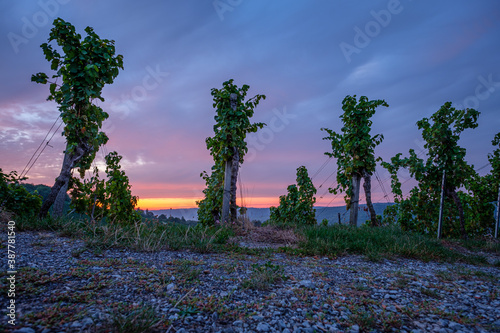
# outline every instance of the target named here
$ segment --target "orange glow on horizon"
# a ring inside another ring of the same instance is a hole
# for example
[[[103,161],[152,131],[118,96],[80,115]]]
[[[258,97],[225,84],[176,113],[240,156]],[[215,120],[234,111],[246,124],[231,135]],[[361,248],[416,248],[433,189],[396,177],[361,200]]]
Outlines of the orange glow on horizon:
[[[136,207],[145,210],[145,209],[152,210],[170,209],[197,208],[196,203],[197,200],[201,200],[203,198],[139,198],[138,202]]]
[[[144,210],[146,209],[151,210],[178,209],[197,208],[196,201],[203,199],[202,197],[198,198],[139,198],[138,203],[136,207]],[[279,206],[279,197],[245,197],[242,205],[240,197],[236,199],[239,206],[244,206],[248,208],[268,208],[272,206]],[[328,206],[341,206],[345,205],[342,198],[340,198],[333,203],[331,201]],[[316,203],[315,206],[323,206],[323,204]]]
[[[198,198],[139,198],[138,202],[136,207],[144,210],[146,209],[151,210],[174,209],[197,208],[196,201],[203,199],[202,197]],[[244,199],[244,205],[249,208],[267,208],[271,206],[277,206],[279,203],[279,198],[271,197],[248,197]],[[237,204],[241,206],[241,202],[240,198],[237,198]]]

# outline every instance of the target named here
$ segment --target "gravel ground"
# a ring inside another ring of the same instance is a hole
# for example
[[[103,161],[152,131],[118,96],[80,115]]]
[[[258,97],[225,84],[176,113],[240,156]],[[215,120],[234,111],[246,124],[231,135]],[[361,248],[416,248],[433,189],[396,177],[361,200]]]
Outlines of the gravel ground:
[[[146,332],[376,332],[384,331],[411,332],[500,332],[500,268],[494,267],[428,262],[398,258],[371,263],[360,256],[347,256],[338,258],[289,256],[278,251],[264,250],[259,255],[233,254],[202,254],[185,251],[164,251],[156,253],[142,253],[119,249],[111,249],[96,253],[86,249],[82,241],[59,237],[55,233],[39,232],[21,232],[16,235],[16,326],[9,325],[7,316],[1,317],[0,328],[6,332],[132,332],[139,327],[150,327]],[[0,301],[3,309],[9,304],[7,275],[2,273]],[[7,267],[4,261],[2,271],[6,273]]]

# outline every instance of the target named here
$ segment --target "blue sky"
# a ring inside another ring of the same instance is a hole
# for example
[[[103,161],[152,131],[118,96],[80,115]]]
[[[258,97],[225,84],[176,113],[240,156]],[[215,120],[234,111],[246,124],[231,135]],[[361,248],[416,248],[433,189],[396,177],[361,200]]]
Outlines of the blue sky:
[[[248,206],[262,206],[286,192],[287,185],[294,183],[296,169],[303,164],[307,167],[318,190],[318,205],[341,205],[341,198],[325,193],[327,187],[335,184],[335,161],[331,161],[317,173],[328,158],[323,154],[330,149],[322,127],[340,131],[341,102],[346,95],[364,95],[371,99],[385,99],[391,107],[379,108],[373,119],[372,134],[382,133],[386,139],[375,151],[386,160],[398,152],[419,151],[424,147],[415,122],[428,117],[448,100],[459,108],[471,107],[480,110],[479,127],[463,134],[461,144],[468,149],[467,160],[478,169],[487,164],[487,154],[493,150],[491,141],[500,128],[499,106],[500,102],[500,3],[494,0],[477,2],[463,1],[267,1],[251,0],[187,1],[111,1],[42,0],[26,2],[3,1],[0,5],[0,69],[4,78],[0,95],[0,141],[1,169],[22,171],[58,116],[57,105],[46,101],[48,87],[30,82],[31,74],[50,71],[39,45],[47,40],[54,19],[59,17],[72,23],[83,36],[85,26],[92,26],[100,37],[115,40],[117,53],[124,55],[124,69],[112,85],[104,89],[105,102],[99,104],[111,115],[103,128],[110,138],[106,151],[115,150],[124,157],[123,167],[130,178],[133,192],[142,199],[164,198],[165,208],[170,208],[173,198],[182,198],[185,206],[192,206],[204,187],[200,172],[211,169],[212,161],[205,145],[205,138],[212,135],[214,111],[210,91],[232,77],[237,85],[250,84],[249,98],[259,93],[268,96],[256,109],[254,120],[268,123],[267,129],[248,138],[250,151],[241,169],[243,192]],[[65,142],[58,131],[28,174],[29,182],[51,184],[59,172]],[[374,185],[374,202],[386,202],[377,181]],[[388,174],[378,167],[379,176],[389,192]]]

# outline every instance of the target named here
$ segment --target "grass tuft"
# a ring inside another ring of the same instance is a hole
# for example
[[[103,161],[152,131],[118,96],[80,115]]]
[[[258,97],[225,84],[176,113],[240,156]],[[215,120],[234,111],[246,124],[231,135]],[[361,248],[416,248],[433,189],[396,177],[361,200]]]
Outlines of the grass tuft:
[[[192,227],[179,224],[165,224],[157,222],[141,222],[131,225],[125,225],[102,222],[95,222],[84,219],[65,218],[55,219],[49,217],[42,220],[34,219],[26,219],[18,221],[17,226],[19,230],[44,230],[57,232],[62,236],[83,239],[87,247],[97,253],[112,247],[121,247],[143,252],[155,252],[161,250],[174,250],[189,249],[201,253],[206,253],[222,251],[233,232],[227,227]],[[79,252],[73,255],[78,256]]]
[[[111,327],[114,332],[141,333],[144,332],[149,332],[160,323],[156,311],[153,307],[146,305],[141,305],[137,306],[132,306],[116,308],[113,311],[111,315]]]
[[[273,284],[286,280],[285,279],[283,266],[275,265],[268,261],[264,265],[254,264],[252,266],[252,272],[249,278],[242,282],[242,286],[244,289],[265,290],[269,290]]]

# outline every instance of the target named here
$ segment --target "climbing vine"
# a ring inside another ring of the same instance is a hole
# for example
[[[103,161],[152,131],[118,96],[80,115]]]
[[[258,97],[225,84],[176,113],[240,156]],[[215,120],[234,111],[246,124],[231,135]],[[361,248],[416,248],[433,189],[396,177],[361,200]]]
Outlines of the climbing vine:
[[[424,147],[427,151],[426,159],[420,158],[412,148],[409,152],[409,157],[401,158],[401,152],[392,158],[390,162],[381,162],[391,175],[391,186],[398,206],[391,207],[391,216],[397,217],[404,229],[418,231],[424,233],[435,233],[437,229],[438,214],[443,172],[445,173],[445,193],[446,197],[444,209],[443,234],[450,237],[461,236],[465,238],[474,231],[480,231],[478,223],[482,218],[466,223],[464,209],[469,212],[468,216],[474,216],[474,209],[479,213],[477,200],[483,197],[480,177],[476,173],[472,167],[465,161],[466,149],[457,145],[463,130],[476,128],[479,112],[473,109],[459,110],[455,109],[449,101],[429,118],[424,118],[417,122],[418,129],[422,130],[422,137],[426,143]],[[397,173],[400,168],[407,168],[418,184],[411,190],[408,198],[403,198],[400,182]],[[457,190],[464,186],[469,193]],[[486,207],[482,207],[480,211],[487,212]]]
[[[364,178],[365,186],[364,184],[366,198],[371,217],[371,221],[372,225],[377,225],[378,223],[374,209],[371,203],[371,175],[375,171],[376,163],[374,153],[375,147],[381,143],[383,139],[383,135],[379,134],[371,136],[370,132],[372,123],[370,119],[375,113],[377,107],[382,106],[388,107],[388,104],[383,100],[370,100],[365,96],[361,96],[358,102],[356,95],[345,97],[342,103],[342,108],[344,112],[340,117],[343,124],[340,134],[327,128],[320,129],[327,132],[329,136],[322,139],[331,141],[332,151],[324,153],[329,156],[337,159],[337,181],[338,185],[334,188],[329,189],[331,193],[335,194],[345,192],[344,200],[348,209],[352,208],[352,212],[357,211],[357,197],[359,197],[359,186],[361,178]],[[356,224],[357,221],[353,221],[353,215],[351,215],[351,224]],[[353,190],[357,188],[357,193]],[[355,206],[351,207],[354,202]]]
[[[232,79],[223,83],[222,89],[212,88],[211,93],[214,101],[213,106],[216,110],[214,130],[214,136],[206,139],[207,148],[214,159],[211,175],[204,171],[201,176],[205,181],[207,188],[203,191],[205,198],[197,202],[198,208],[198,219],[202,224],[211,225],[221,219],[224,189],[224,176],[228,160],[232,162],[231,167],[235,170],[231,177],[231,220],[236,219],[236,183],[239,164],[244,163],[244,157],[248,150],[245,140],[247,134],[256,131],[264,126],[264,123],[251,123],[250,118],[254,115],[254,110],[261,100],[266,98],[265,95],[257,95],[245,101],[245,98],[250,87],[246,84],[240,88],[235,85]]]
[[[121,168],[120,163],[122,157],[115,152],[111,152],[105,156],[106,166],[106,180],[100,179],[97,167],[94,170],[94,175],[88,180],[81,180],[77,178],[72,178],[71,185],[71,194],[72,200],[71,205],[76,212],[88,215],[92,220],[99,220],[106,217],[109,222],[125,224],[139,221],[140,217],[135,208],[137,204],[138,197],[132,195],[129,179]]]
[[[87,35],[83,40],[80,34],[76,33],[75,26],[57,17],[54,21],[49,37],[48,42],[41,45],[45,58],[51,63],[51,70],[56,72],[50,77],[44,73],[38,73],[32,76],[31,80],[38,83],[50,84],[50,94],[47,100],[52,100],[59,104],[60,115],[65,125],[63,133],[67,142],[66,153],[69,157],[63,165],[50,194],[41,209],[40,216],[44,218],[55,199],[59,191],[69,180],[73,168],[78,167],[82,178],[85,171],[89,169],[100,146],[106,143],[108,139],[105,133],[101,132],[102,123],[109,115],[100,107],[93,103],[94,99],[104,100],[101,94],[104,84],[112,84],[120,69],[123,69],[123,55],[115,55],[114,41],[100,38],[91,27],[84,28]],[[53,41],[59,48],[52,46]],[[58,49],[62,50],[61,54]]]

